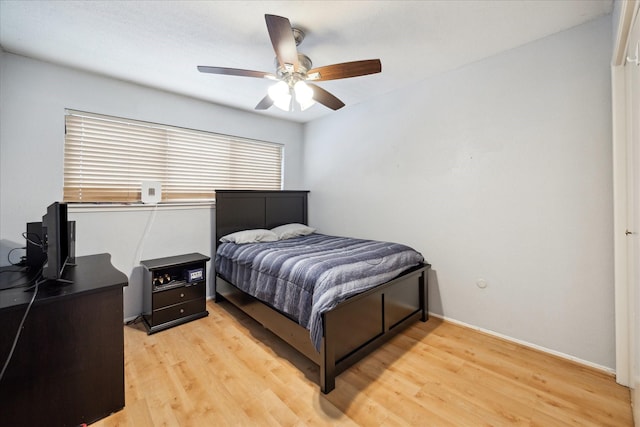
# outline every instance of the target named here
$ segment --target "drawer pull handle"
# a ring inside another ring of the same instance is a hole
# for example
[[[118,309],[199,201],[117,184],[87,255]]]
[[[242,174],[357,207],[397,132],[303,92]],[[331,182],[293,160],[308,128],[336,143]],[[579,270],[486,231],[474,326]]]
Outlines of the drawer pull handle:
[[[184,293],[181,293],[180,296],[182,299],[184,297]]]
[[[180,313],[183,314],[184,313],[184,309],[180,309]]]

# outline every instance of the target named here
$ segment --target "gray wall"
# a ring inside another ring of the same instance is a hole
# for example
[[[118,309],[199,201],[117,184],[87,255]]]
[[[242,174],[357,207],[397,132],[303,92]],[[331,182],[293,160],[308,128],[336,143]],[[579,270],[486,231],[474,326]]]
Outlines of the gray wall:
[[[322,232],[405,242],[420,250],[435,269],[435,281],[429,292],[430,308],[434,313],[610,369],[614,367],[614,298],[613,275],[611,114],[610,96],[611,16],[606,17],[428,80],[420,84],[314,122],[305,128],[305,187],[310,190],[310,222]],[[484,290],[475,285],[480,278],[489,284]]]
[[[212,104],[7,53],[0,55],[0,249],[0,265],[7,265],[7,248],[25,245],[21,235],[27,222],[40,220],[49,204],[62,198],[63,172],[64,123],[65,108],[93,112],[281,143],[285,145],[285,189],[300,189],[303,127],[298,124],[218,106]],[[125,291],[125,318],[135,317],[142,311],[142,287],[139,260],[191,252],[211,255],[214,211],[211,207],[189,208],[172,207],[168,208],[107,208],[71,209],[70,218],[77,221],[77,255],[107,252],[112,255],[112,263],[130,277],[130,285]]]
[[[275,120],[8,54],[0,57],[0,238],[3,244],[20,242],[24,224],[41,216],[47,204],[62,197],[63,108],[78,109],[285,143],[285,187],[310,189],[310,222],[322,232],[404,242],[421,250],[436,272],[430,292],[430,309],[437,314],[605,368],[614,368],[613,271],[610,89],[611,17],[606,17],[434,78],[366,104],[350,106],[306,126]],[[128,318],[140,313],[142,297],[137,260],[194,251],[211,255],[212,209],[103,209],[75,211],[72,218],[78,221],[78,253],[111,252],[114,265],[130,276],[132,285],[125,292],[125,313]],[[481,277],[489,284],[484,290],[475,285]]]

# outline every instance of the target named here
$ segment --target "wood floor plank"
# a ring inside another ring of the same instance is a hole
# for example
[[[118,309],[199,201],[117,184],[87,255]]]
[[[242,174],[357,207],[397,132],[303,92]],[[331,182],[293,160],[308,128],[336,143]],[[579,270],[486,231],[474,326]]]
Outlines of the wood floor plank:
[[[125,326],[125,371],[126,405],[123,410],[95,423],[96,427],[127,426],[185,426],[202,425],[231,426],[458,426],[462,425],[579,426],[633,426],[629,390],[617,384],[610,374],[436,318],[416,323],[337,377],[335,390],[325,396],[318,388],[318,367],[230,304],[207,302],[210,316],[148,336],[141,324]]]

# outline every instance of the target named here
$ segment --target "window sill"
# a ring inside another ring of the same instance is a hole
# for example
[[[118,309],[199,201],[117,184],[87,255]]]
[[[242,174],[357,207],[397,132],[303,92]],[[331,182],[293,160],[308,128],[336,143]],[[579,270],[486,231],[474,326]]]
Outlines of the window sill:
[[[130,203],[68,203],[68,210],[72,213],[95,212],[137,211],[164,210],[179,210],[202,209],[211,209],[215,208],[215,201],[206,201],[204,202],[165,202],[156,204]]]

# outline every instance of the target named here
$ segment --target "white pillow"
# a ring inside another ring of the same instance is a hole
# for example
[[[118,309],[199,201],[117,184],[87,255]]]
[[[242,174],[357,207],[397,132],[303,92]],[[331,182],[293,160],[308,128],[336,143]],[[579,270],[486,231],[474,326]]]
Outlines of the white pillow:
[[[272,232],[276,234],[279,240],[289,239],[295,237],[308,235],[316,231],[316,229],[307,226],[303,224],[295,223],[291,223],[280,226],[271,229]]]
[[[224,243],[229,242],[239,244],[249,243],[268,242],[273,242],[278,240],[278,236],[273,232],[269,230],[263,229],[252,229],[250,230],[246,230],[240,231],[226,235],[220,238],[220,241]]]

